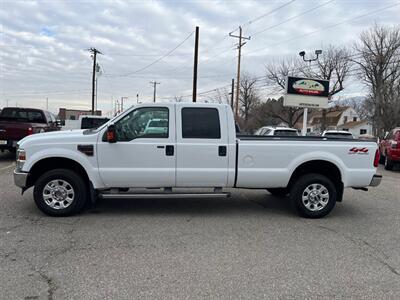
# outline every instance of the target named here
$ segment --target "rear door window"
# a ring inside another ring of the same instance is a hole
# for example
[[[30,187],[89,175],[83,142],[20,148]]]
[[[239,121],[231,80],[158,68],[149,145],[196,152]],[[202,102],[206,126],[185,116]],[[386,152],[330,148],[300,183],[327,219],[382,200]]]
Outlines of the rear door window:
[[[182,138],[207,139],[220,139],[221,135],[220,122],[218,110],[214,108],[183,108],[181,113],[182,119]]]

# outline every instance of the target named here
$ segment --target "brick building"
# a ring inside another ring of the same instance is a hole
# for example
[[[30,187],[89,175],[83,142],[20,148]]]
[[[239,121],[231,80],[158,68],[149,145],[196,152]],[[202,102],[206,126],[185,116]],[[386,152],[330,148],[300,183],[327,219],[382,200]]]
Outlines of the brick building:
[[[78,120],[80,115],[91,115],[91,110],[76,110],[72,109],[60,108],[59,110],[58,117],[59,117],[61,121],[70,120]],[[96,115],[99,116],[103,115],[102,114],[101,110],[97,110],[93,113]]]

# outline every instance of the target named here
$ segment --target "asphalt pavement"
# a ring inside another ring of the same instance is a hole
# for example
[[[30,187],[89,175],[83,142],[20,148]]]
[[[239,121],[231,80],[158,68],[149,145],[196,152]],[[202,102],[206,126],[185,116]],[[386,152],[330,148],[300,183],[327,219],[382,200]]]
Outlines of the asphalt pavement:
[[[380,171],[384,177],[381,185],[366,192],[347,189],[342,203],[338,203],[332,213],[323,219],[313,220],[300,218],[291,210],[288,199],[277,199],[265,191],[233,190],[231,199],[104,200],[77,216],[62,218],[47,217],[36,208],[32,198],[32,189],[22,195],[12,182],[13,156],[0,153],[0,299],[268,299],[307,298],[312,299],[335,298],[400,299],[400,171]]]

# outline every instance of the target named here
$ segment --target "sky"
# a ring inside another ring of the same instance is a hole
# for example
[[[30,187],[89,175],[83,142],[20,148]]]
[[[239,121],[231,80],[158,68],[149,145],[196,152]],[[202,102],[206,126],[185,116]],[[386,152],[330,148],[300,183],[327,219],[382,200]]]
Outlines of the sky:
[[[72,0],[68,1],[50,0],[38,1],[0,0],[0,107],[15,106],[46,108],[47,98],[49,110],[57,113],[59,108],[91,109],[92,58],[88,49],[94,47],[102,52],[98,59],[101,71],[98,75],[98,107],[106,114],[112,111],[114,100],[125,96],[125,107],[134,105],[138,98],[140,102],[151,102],[153,98],[153,86],[150,81],[160,82],[157,86],[157,101],[173,101],[177,96],[186,101],[191,101],[193,74],[194,28],[199,25],[198,101],[209,101],[230,88],[231,79],[236,76],[238,39],[229,36],[229,32],[238,35],[238,26],[242,26],[244,36],[251,37],[242,48],[242,72],[260,78],[258,85],[264,98],[276,95],[276,90],[264,83],[265,65],[290,57],[300,59],[298,52],[304,50],[309,57],[318,49],[324,50],[329,44],[351,47],[362,32],[375,24],[392,26],[400,23],[400,1],[326,0],[322,1],[300,0],[268,1],[245,0],[215,1],[206,0],[184,1]],[[366,93],[366,87],[356,78],[349,78],[340,97],[360,96]]]

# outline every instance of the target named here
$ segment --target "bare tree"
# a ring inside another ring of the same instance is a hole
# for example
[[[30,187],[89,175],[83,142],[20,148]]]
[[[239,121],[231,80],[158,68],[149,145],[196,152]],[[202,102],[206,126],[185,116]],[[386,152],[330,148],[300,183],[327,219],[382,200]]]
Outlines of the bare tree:
[[[400,27],[385,27],[376,25],[361,34],[359,42],[355,44],[354,48],[359,57],[353,61],[362,69],[359,76],[367,85],[370,89],[371,96],[369,100],[370,108],[373,112],[373,121],[376,135],[382,136],[386,130],[388,131],[400,121],[400,58]]]
[[[184,102],[184,100],[182,96],[175,96],[174,99],[175,102]]]
[[[344,89],[344,82],[349,75],[351,66],[351,52],[347,49],[343,47],[337,47],[331,45],[324,51],[315,64],[310,64],[301,70],[302,75],[308,77],[325,79],[330,81],[329,94],[329,100]],[[325,130],[327,126],[327,110],[323,108],[322,112],[321,127],[321,131]]]
[[[240,113],[244,123],[243,125],[247,129],[249,119],[257,106],[260,102],[260,98],[256,87],[257,79],[253,77],[248,74],[242,76],[240,83],[240,92],[239,99]]]
[[[349,75],[351,64],[350,55],[350,51],[343,47],[329,46],[323,53],[315,63],[305,63],[290,59],[282,61],[278,64],[267,65],[267,83],[277,86],[284,90],[285,86],[285,80],[286,76],[303,76],[313,78],[325,79],[330,81],[330,85],[329,98],[340,92],[344,89],[344,82]],[[296,108],[286,108],[282,110],[293,119],[302,109]],[[326,110],[322,110],[322,119],[321,130],[326,130]]]
[[[299,62],[291,58],[292,59],[283,60],[276,62],[270,64],[266,66],[266,78],[267,84],[275,87],[281,92],[285,91],[286,80],[287,76],[300,76],[301,74],[300,70],[302,69]],[[271,99],[269,105],[270,110],[266,111],[267,115],[276,119],[280,119],[282,121],[286,123],[291,127],[302,117],[303,113],[303,109],[295,107],[283,107],[283,100],[274,104],[275,99]]]

